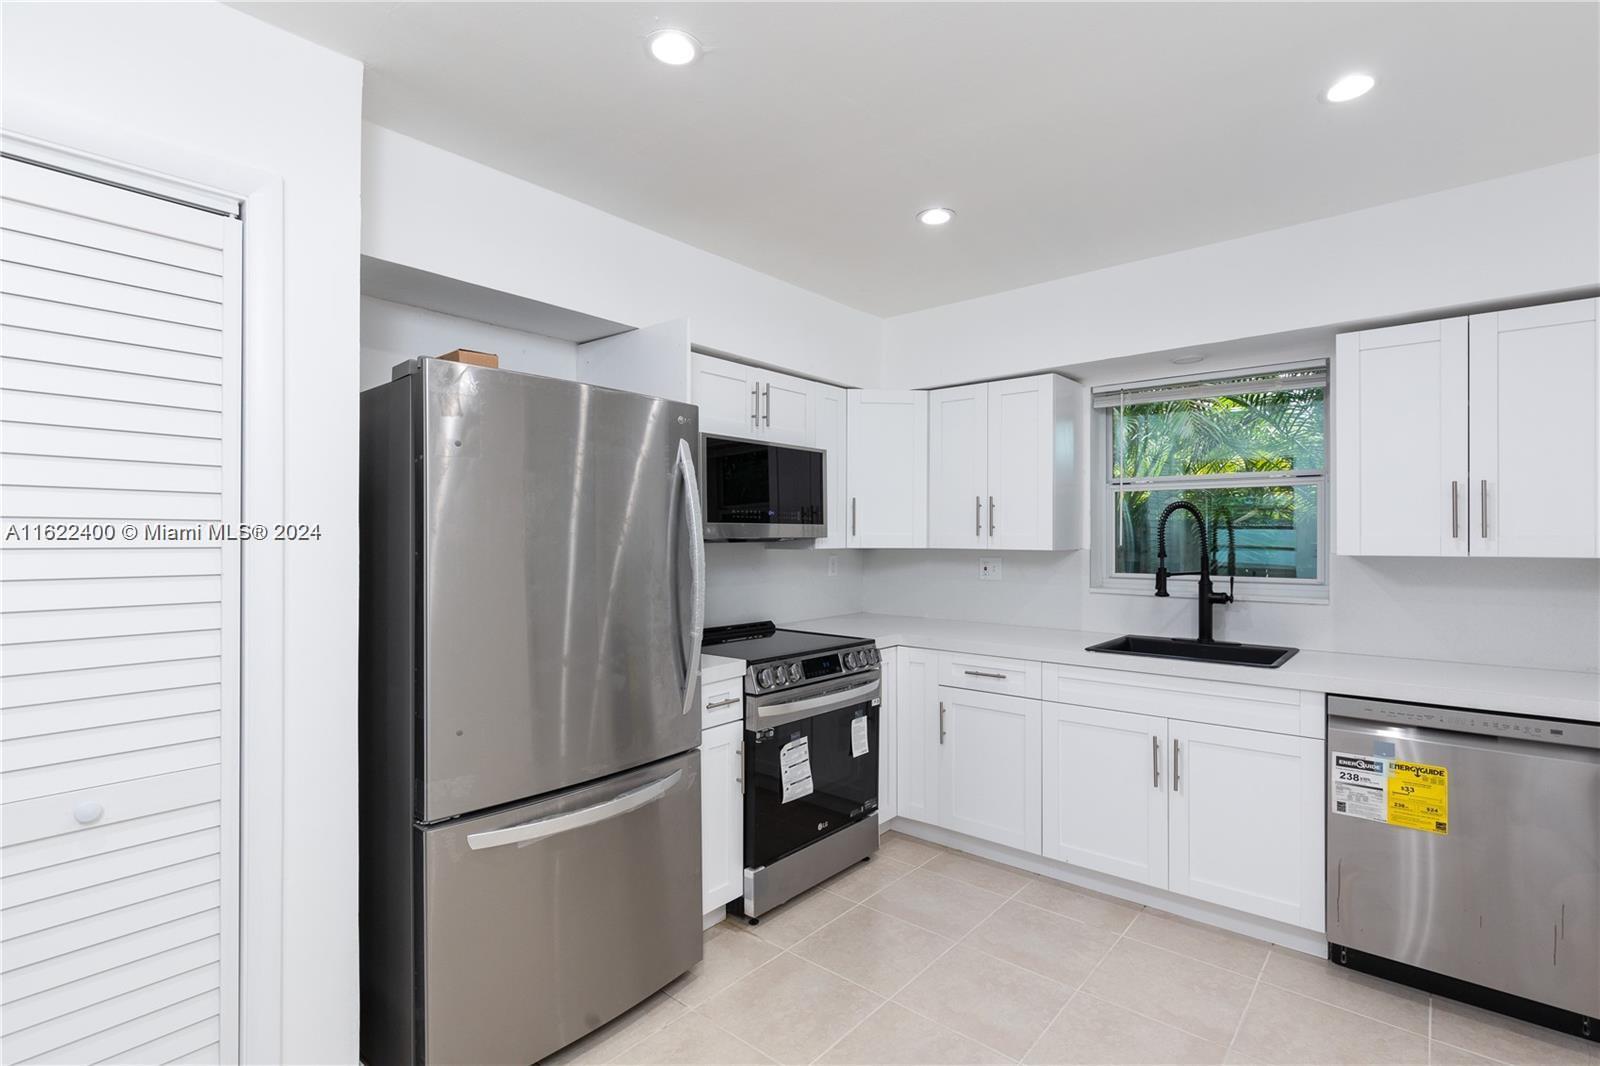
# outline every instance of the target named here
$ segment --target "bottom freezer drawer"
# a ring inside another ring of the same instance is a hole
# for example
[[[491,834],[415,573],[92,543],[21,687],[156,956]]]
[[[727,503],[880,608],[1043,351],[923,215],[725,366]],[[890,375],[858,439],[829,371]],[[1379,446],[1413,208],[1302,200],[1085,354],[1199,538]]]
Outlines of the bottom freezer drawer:
[[[532,1063],[586,1034],[647,997],[698,961],[701,955],[699,752],[692,752],[501,812],[422,830],[423,878],[423,1058],[430,1063]]]
[[[1330,717],[1328,735],[1330,790],[1327,824],[1327,937],[1332,943],[1586,1016],[1600,1016],[1600,751],[1422,728],[1388,726]],[[1421,790],[1432,805],[1426,818],[1409,819],[1403,792],[1399,817],[1395,813],[1396,784],[1363,790],[1359,783],[1370,769],[1404,763],[1437,780]]]

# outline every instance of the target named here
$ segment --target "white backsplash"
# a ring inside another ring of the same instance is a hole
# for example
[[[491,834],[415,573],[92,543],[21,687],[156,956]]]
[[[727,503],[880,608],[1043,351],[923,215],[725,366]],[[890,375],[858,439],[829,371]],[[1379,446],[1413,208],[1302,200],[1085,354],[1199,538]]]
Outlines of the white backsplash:
[[[708,626],[767,620],[784,623],[805,619],[863,611],[863,574],[866,552],[820,551],[808,548],[767,547],[761,544],[710,543],[706,545],[708,572],[706,608]],[[836,561],[837,573],[829,577],[829,559]]]

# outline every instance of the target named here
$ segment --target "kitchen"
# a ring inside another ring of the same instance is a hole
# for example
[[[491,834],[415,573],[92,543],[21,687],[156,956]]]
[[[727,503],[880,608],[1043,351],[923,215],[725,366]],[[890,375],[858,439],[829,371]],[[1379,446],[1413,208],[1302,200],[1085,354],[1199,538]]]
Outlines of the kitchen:
[[[1600,449],[1595,307],[1600,288],[1600,101],[1594,5],[205,5],[5,5],[5,525],[52,541],[5,543],[5,1061],[937,1061],[1544,1062],[1600,1059]],[[157,542],[144,524],[260,523],[263,539]]]

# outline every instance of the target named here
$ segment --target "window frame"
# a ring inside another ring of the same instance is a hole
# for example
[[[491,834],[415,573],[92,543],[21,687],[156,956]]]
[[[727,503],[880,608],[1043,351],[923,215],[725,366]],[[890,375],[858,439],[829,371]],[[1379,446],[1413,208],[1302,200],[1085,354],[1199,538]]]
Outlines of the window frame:
[[[1188,375],[1096,387],[1095,394],[1212,383],[1290,371],[1314,369],[1328,373],[1324,389],[1324,460],[1321,470],[1269,474],[1251,473],[1186,476],[1179,475],[1140,479],[1136,484],[1141,488],[1164,489],[1249,487],[1290,484],[1317,488],[1317,579],[1276,577],[1236,577],[1235,592],[1238,602],[1264,602],[1328,604],[1331,598],[1329,575],[1332,499],[1333,403],[1330,359],[1321,359],[1221,370],[1204,377]],[[1113,407],[1095,407],[1091,396],[1091,462],[1094,473],[1090,508],[1091,592],[1124,595],[1153,595],[1153,576],[1123,573],[1114,571],[1117,530],[1115,494],[1134,483],[1113,479]],[[1174,575],[1168,585],[1173,597],[1198,598],[1198,577]],[[1227,574],[1212,575],[1218,591],[1226,591]]]

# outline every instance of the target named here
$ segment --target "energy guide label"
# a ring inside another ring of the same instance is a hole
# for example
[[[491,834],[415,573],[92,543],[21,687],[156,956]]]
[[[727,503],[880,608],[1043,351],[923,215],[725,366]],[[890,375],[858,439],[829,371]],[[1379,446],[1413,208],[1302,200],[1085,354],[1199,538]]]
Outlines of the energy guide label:
[[[1332,813],[1440,835],[1448,835],[1449,772],[1446,767],[1398,759],[1334,752],[1330,788]]]
[[[1333,813],[1380,822],[1387,821],[1387,806],[1385,798],[1386,774],[1386,759],[1336,752],[1333,755],[1333,771],[1330,789]]]

